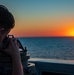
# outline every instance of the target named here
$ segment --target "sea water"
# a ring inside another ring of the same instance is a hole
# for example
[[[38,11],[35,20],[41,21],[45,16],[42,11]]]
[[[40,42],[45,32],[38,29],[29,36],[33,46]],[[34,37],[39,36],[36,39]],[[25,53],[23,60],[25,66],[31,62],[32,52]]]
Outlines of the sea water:
[[[27,53],[29,53],[31,58],[46,58],[59,59],[70,60],[74,60],[74,38],[72,37],[27,37],[29,38],[25,37],[20,37],[22,38],[18,38],[25,49],[26,46],[27,48]]]

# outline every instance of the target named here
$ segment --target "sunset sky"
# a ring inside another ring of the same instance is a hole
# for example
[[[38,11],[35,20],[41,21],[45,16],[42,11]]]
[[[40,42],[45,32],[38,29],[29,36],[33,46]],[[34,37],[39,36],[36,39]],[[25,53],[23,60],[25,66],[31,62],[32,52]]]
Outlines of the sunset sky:
[[[3,5],[5,5],[10,11],[14,16],[15,18],[15,27],[11,32],[10,34],[12,34],[16,36],[17,37],[37,37],[41,36],[39,37],[46,36],[44,37],[49,36],[74,36],[74,0],[0,0],[0,4]]]

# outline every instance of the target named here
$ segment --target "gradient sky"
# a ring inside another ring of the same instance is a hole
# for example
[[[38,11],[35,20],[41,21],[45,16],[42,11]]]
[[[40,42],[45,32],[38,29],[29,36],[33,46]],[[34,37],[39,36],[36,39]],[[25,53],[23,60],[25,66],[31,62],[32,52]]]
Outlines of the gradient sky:
[[[14,16],[15,18],[15,27],[11,32],[10,34],[12,34],[18,37],[22,36],[27,37],[31,37],[35,36],[33,37],[40,36],[74,36],[74,0],[0,0],[0,4],[3,5],[5,5],[10,11]]]

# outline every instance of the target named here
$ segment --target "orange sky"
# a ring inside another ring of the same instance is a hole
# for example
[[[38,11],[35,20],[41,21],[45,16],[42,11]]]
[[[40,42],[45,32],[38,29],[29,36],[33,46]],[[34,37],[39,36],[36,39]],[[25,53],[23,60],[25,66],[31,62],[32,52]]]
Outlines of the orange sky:
[[[10,34],[14,34],[14,35],[19,37],[20,36],[30,37],[33,36],[74,36],[74,18],[72,17],[68,17],[64,16],[66,17],[62,17],[54,18],[54,17],[51,19],[47,17],[48,18],[40,19],[32,19],[28,20],[30,19],[26,20],[27,19],[20,21],[22,20],[16,21],[16,25],[14,29],[12,30]]]
[[[17,0],[19,1],[15,0],[0,0],[0,3],[6,6],[13,15],[14,15],[15,19],[15,28],[9,33],[12,34],[17,37],[34,37],[32,36],[36,37],[37,35],[37,37],[41,36],[39,37],[46,36],[74,36],[74,0]]]

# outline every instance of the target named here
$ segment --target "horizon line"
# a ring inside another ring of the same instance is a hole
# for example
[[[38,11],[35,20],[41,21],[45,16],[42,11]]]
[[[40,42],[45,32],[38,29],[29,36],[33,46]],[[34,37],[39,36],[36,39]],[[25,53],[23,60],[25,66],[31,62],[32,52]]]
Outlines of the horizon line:
[[[35,38],[40,37],[38,38],[45,37],[69,37],[74,38],[74,36],[15,36],[18,38],[23,38],[21,37],[26,38]]]

